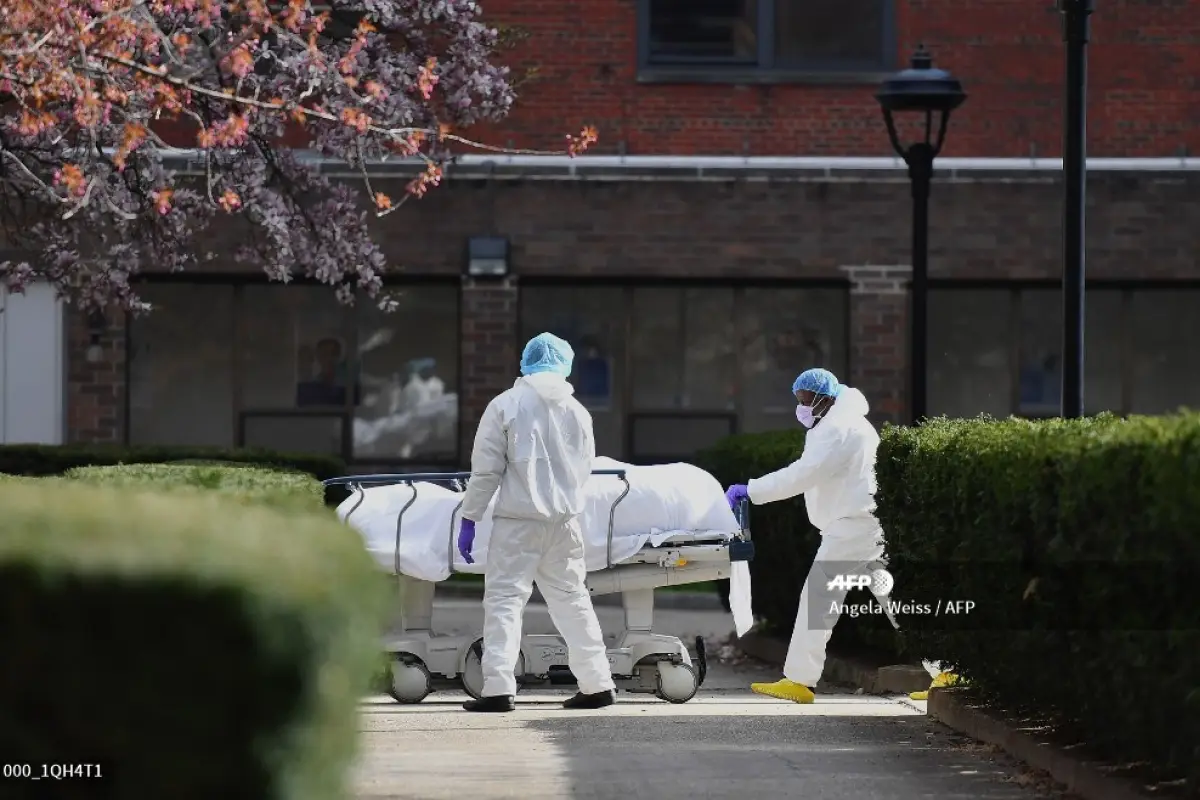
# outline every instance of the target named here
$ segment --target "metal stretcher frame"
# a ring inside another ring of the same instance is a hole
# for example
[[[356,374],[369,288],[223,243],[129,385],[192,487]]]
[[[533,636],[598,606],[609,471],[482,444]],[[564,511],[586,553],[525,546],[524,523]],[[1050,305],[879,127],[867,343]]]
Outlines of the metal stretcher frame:
[[[675,582],[651,576],[688,573],[699,581],[728,578],[717,562],[751,561],[755,553],[749,530],[749,504],[745,500],[734,510],[740,531],[679,531],[696,535],[694,541],[668,537],[661,545],[644,548],[631,558],[616,564],[613,558],[616,509],[632,489],[625,469],[593,470],[592,475],[617,477],[625,488],[610,506],[606,542],[606,568],[588,574],[588,592],[594,594],[621,593],[624,613],[623,631],[607,650],[614,681],[628,692],[651,693],[668,702],[683,703],[695,696],[708,671],[703,637],[696,637],[694,659],[678,637],[653,632],[654,589]],[[431,627],[436,582],[409,578],[402,573],[399,558],[404,516],[419,496],[418,483],[451,483],[462,494],[470,472],[441,473],[373,474],[333,478],[323,482],[325,486],[344,486],[358,496],[344,518],[346,523],[365,500],[365,487],[406,483],[414,490],[397,516],[392,575],[401,591],[401,629],[385,636],[385,647],[392,660],[390,695],[400,703],[419,703],[438,686],[453,684],[477,699],[482,693],[482,637],[478,633],[441,635]],[[523,634],[517,672],[519,686],[553,682],[567,670],[564,642],[558,634]],[[462,498],[451,516],[447,545],[448,574],[455,574],[456,543],[454,516],[461,510]],[[684,566],[688,561],[702,563],[703,567]],[[680,551],[691,551],[691,558],[681,558]],[[723,560],[711,558],[723,550]],[[605,575],[598,585],[592,581]]]
[[[348,521],[365,499],[364,487],[385,485],[406,484],[412,489],[412,495],[398,513],[394,550],[393,575],[400,577],[400,544],[405,513],[416,501],[419,491],[416,484],[420,482],[453,482],[457,490],[462,491],[466,482],[471,476],[471,472],[448,472],[444,473],[375,474],[332,478],[322,482],[326,486],[345,485],[358,499],[345,516]],[[625,470],[621,469],[593,470],[592,475],[618,477],[625,487],[622,492],[610,506],[606,542],[606,568],[610,569],[614,566],[613,557],[613,545],[616,509],[632,489]],[[452,513],[447,543],[447,561],[450,574],[456,573],[455,562],[456,543],[454,517],[462,507],[463,497]],[[744,500],[735,511],[743,537],[749,541],[748,504]]]

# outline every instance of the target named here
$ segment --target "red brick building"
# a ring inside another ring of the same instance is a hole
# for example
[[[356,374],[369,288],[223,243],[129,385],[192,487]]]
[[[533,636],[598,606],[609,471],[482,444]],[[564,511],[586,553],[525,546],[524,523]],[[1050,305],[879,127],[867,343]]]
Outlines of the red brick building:
[[[682,457],[726,432],[767,430],[793,424],[790,380],[807,365],[823,364],[866,392],[878,419],[905,419],[910,203],[906,172],[894,159],[873,94],[881,78],[904,65],[919,42],[963,82],[970,98],[953,117],[931,198],[929,413],[1042,415],[1057,409],[1060,343],[1062,47],[1059,16],[1051,2],[916,0],[579,0],[572,4],[494,0],[484,8],[495,21],[520,27],[529,35],[509,61],[536,70],[505,130],[488,132],[489,141],[547,149],[584,123],[599,127],[601,143],[582,159],[471,157],[454,167],[445,185],[379,226],[379,235],[397,264],[402,308],[394,315],[338,308],[327,289],[266,284],[257,275],[222,272],[151,281],[144,292],[160,309],[148,318],[93,327],[76,318],[69,338],[68,437],[82,441],[261,446],[337,451],[361,466],[461,464],[482,406],[513,379],[522,341],[545,329],[576,342],[576,385],[595,416],[601,453],[632,461]],[[1086,401],[1088,409],[1148,414],[1200,402],[1200,316],[1200,162],[1189,154],[1200,147],[1199,1],[1156,4],[1102,4],[1093,18],[1089,96],[1088,288]],[[504,279],[464,278],[470,238],[501,237],[510,244]]]

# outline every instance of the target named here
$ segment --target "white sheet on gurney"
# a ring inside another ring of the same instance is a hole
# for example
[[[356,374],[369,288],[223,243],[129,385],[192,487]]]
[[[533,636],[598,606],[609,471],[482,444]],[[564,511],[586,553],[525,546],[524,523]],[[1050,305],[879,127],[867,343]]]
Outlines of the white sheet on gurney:
[[[433,483],[417,483],[411,486],[402,484],[365,488],[361,504],[354,494],[336,509],[341,520],[354,508],[348,523],[362,535],[370,553],[382,567],[391,572],[398,566],[402,575],[439,583],[450,576],[449,555],[452,547],[456,572],[484,573],[495,498],[477,527],[473,551],[474,565],[466,565],[455,545],[461,518],[457,511],[462,494]],[[613,564],[628,560],[648,544],[656,546],[678,534],[732,534],[740,528],[724,496],[724,489],[712,475],[688,463],[636,466],[601,457],[593,464],[596,470],[624,469],[631,489],[616,507],[613,529]],[[616,476],[592,476],[586,487],[586,506],[581,518],[588,572],[606,569],[609,512],[626,485]],[[739,637],[752,625],[749,571],[745,562],[735,562],[731,574],[730,597]],[[403,513],[398,560],[396,550],[397,518],[416,488],[416,501]]]

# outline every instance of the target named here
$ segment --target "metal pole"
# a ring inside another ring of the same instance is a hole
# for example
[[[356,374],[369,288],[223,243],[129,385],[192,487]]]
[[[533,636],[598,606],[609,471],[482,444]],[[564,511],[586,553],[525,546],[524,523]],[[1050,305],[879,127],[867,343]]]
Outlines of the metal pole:
[[[1086,47],[1089,36],[1089,18],[1093,10],[1093,0],[1060,0],[1059,10],[1063,13],[1063,38],[1066,44],[1066,78],[1064,120],[1064,176],[1065,186],[1063,232],[1063,360],[1061,414],[1063,418],[1078,418],[1084,415],[1085,230],[1086,164],[1086,95],[1087,63]]]
[[[910,319],[910,387],[911,395],[910,410],[913,424],[917,424],[927,414],[927,377],[926,370],[928,346],[927,342],[928,314],[928,222],[929,200],[935,152],[930,144],[921,143],[910,146],[905,156],[910,178],[913,205],[912,222],[912,267]]]

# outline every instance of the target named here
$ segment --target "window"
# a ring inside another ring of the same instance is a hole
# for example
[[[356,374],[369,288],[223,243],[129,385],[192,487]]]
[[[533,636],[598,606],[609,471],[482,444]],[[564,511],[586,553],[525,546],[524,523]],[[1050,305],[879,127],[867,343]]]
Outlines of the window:
[[[733,302],[733,289],[636,287],[633,291],[631,334],[632,406],[636,411],[736,411],[736,371]]]
[[[643,0],[643,63],[651,69],[702,70],[713,75],[732,70],[744,74],[747,69],[782,72],[857,73],[891,69],[894,49],[891,19],[891,0]]]
[[[1014,367],[1011,339],[1013,305],[1011,292],[984,290],[935,290],[930,292],[928,306],[927,412],[929,416],[972,417],[985,413],[997,417],[1007,417],[1013,410],[1012,378]]]
[[[356,404],[352,436],[355,455],[360,459],[390,458],[456,460],[458,445],[459,327],[459,296],[453,287],[434,289],[426,287],[398,293],[399,308],[387,314],[364,302],[357,315],[358,373],[364,394],[363,402]]]
[[[129,332],[129,437],[132,444],[228,447],[234,443],[236,424],[234,397],[234,290],[232,286],[151,284],[138,288],[140,296],[155,307],[151,313],[132,319]]]
[[[571,380],[576,390],[576,396],[592,414],[598,454],[619,459],[623,456],[622,442],[625,432],[621,401],[625,375],[625,290],[620,288],[532,286],[522,289],[520,299],[521,346],[538,333],[550,332],[571,342],[576,351]]]
[[[738,383],[734,305],[736,292],[731,288],[635,287],[632,292],[631,339],[631,422],[627,458],[637,463],[653,463],[683,459],[735,431]]]
[[[787,428],[795,425],[795,401],[791,391],[792,382],[802,370],[812,367],[826,367],[844,380],[848,380],[848,294],[845,289],[831,288],[797,289],[756,288],[744,290],[738,313],[741,327],[740,363],[743,384],[741,395],[741,432],[758,432]]]
[[[846,373],[848,293],[843,289],[634,286],[617,288],[526,286],[521,293],[522,336],[528,338],[546,329],[574,342],[578,355],[572,378],[581,400],[593,410],[599,453],[627,461],[648,462],[682,459],[736,430],[761,431],[795,426],[791,384],[799,370],[816,364]],[[597,354],[611,369],[602,405],[588,399],[599,393],[585,387],[594,381],[584,375],[580,352]]]
[[[130,323],[130,438],[133,443],[253,447],[334,454],[352,461],[457,461],[458,442],[458,292],[455,286],[421,286],[399,291],[400,309],[385,315],[366,300],[352,307],[339,306],[329,288],[315,286],[150,284],[140,289],[156,309]]]
[[[1057,416],[1061,409],[1062,354],[1062,297],[1059,289],[936,289],[929,294],[928,414],[967,418],[984,413],[1001,418],[1013,414],[1034,418]],[[1200,407],[1200,358],[1187,345],[1196,327],[1193,314],[1200,292],[1152,289],[1125,290],[1089,287],[1086,292],[1084,402],[1086,413],[1162,413],[1186,404]]]
[[[1125,339],[1131,343],[1133,366],[1129,378],[1130,412],[1141,414],[1156,414],[1173,412],[1182,406],[1200,410],[1200,354],[1195,345],[1200,326],[1196,311],[1200,306],[1200,290],[1157,289],[1133,292],[1129,300],[1128,335]]]

